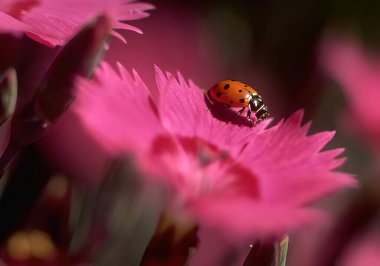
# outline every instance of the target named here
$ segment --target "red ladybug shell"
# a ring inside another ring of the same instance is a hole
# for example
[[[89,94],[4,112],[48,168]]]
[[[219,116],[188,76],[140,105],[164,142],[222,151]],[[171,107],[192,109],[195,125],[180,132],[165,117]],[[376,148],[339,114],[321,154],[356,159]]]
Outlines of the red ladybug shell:
[[[218,83],[209,89],[207,93],[211,101],[218,103],[224,104],[228,106],[237,107],[247,107],[251,99],[252,95],[258,95],[258,92],[248,85],[238,81],[232,80],[225,80]]]
[[[208,97],[213,103],[217,103],[225,105],[227,107],[238,107],[242,108],[236,113],[239,115],[248,107],[247,115],[246,117],[248,121],[252,122],[251,113],[254,113],[256,119],[253,124],[255,125],[261,121],[269,117],[268,108],[264,103],[262,97],[258,93],[258,92],[248,85],[238,81],[234,80],[224,80],[211,87],[207,92]]]

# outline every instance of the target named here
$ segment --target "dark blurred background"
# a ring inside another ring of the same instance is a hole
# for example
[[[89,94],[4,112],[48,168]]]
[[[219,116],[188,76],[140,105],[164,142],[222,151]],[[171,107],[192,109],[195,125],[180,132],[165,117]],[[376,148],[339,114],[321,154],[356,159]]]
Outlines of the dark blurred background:
[[[309,117],[319,104],[324,85],[316,64],[316,50],[325,31],[332,28],[354,35],[372,49],[378,49],[380,38],[380,6],[377,1],[319,1],[315,0],[271,1],[240,0],[232,1],[151,1],[157,8],[149,19],[136,21],[135,24],[144,30],[144,38],[127,32],[129,43],[126,47],[125,59],[120,59],[127,61],[130,54],[149,52],[150,48],[159,53],[160,59],[178,65],[178,69],[194,80],[202,73],[203,79],[197,82],[207,86],[229,76],[245,79],[261,89],[262,94],[274,93],[266,101],[277,100],[282,108],[274,107],[276,116],[278,111],[285,116],[300,108],[305,108]],[[209,76],[203,67],[212,64],[220,76],[215,78],[212,71]],[[156,38],[149,44],[135,50],[135,43],[147,43],[147,38]],[[196,55],[191,58],[194,62],[183,62],[180,55]],[[269,88],[264,87],[266,81],[271,84]],[[269,91],[272,87],[278,88],[275,92]],[[154,59],[141,57],[143,61]],[[116,46],[123,45],[119,43],[112,43]],[[137,62],[130,61],[131,66]],[[257,81],[253,75],[259,76]],[[255,70],[250,74],[250,68]]]

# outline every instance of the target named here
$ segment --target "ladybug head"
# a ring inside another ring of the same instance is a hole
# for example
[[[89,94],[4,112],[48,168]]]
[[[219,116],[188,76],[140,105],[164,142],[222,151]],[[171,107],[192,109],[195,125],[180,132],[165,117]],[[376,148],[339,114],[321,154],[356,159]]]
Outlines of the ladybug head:
[[[266,105],[263,105],[263,107],[255,113],[255,116],[258,118],[256,119],[263,120],[269,117],[270,115],[268,111],[268,109]]]
[[[258,120],[263,120],[269,117],[268,108],[264,103],[260,95],[252,95],[251,99],[249,103],[249,107],[252,112],[254,112],[255,115]]]

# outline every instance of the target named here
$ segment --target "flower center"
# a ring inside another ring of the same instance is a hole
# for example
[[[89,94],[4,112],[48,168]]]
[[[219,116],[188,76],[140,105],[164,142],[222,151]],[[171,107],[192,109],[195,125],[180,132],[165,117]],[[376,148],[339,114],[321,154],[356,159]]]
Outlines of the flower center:
[[[259,194],[257,180],[247,168],[234,158],[226,151],[220,149],[214,145],[195,137],[189,138],[178,137],[176,138],[160,138],[156,140],[153,151],[153,155],[155,158],[155,164],[160,169],[164,169],[164,171],[159,171],[165,178],[176,190],[181,191],[182,198],[185,202],[194,199],[202,197],[229,197],[242,196],[252,198],[257,198]]]

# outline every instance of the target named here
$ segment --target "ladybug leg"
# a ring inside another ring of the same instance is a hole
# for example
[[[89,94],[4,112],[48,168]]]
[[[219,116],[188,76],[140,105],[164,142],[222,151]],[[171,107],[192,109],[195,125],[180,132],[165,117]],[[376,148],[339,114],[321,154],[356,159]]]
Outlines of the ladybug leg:
[[[245,112],[243,111],[247,108],[245,107],[243,107],[243,108],[239,110],[236,114],[239,115],[243,112]]]
[[[252,123],[251,115],[251,111],[252,110],[248,109],[247,116],[248,117],[246,117],[248,121]]]

